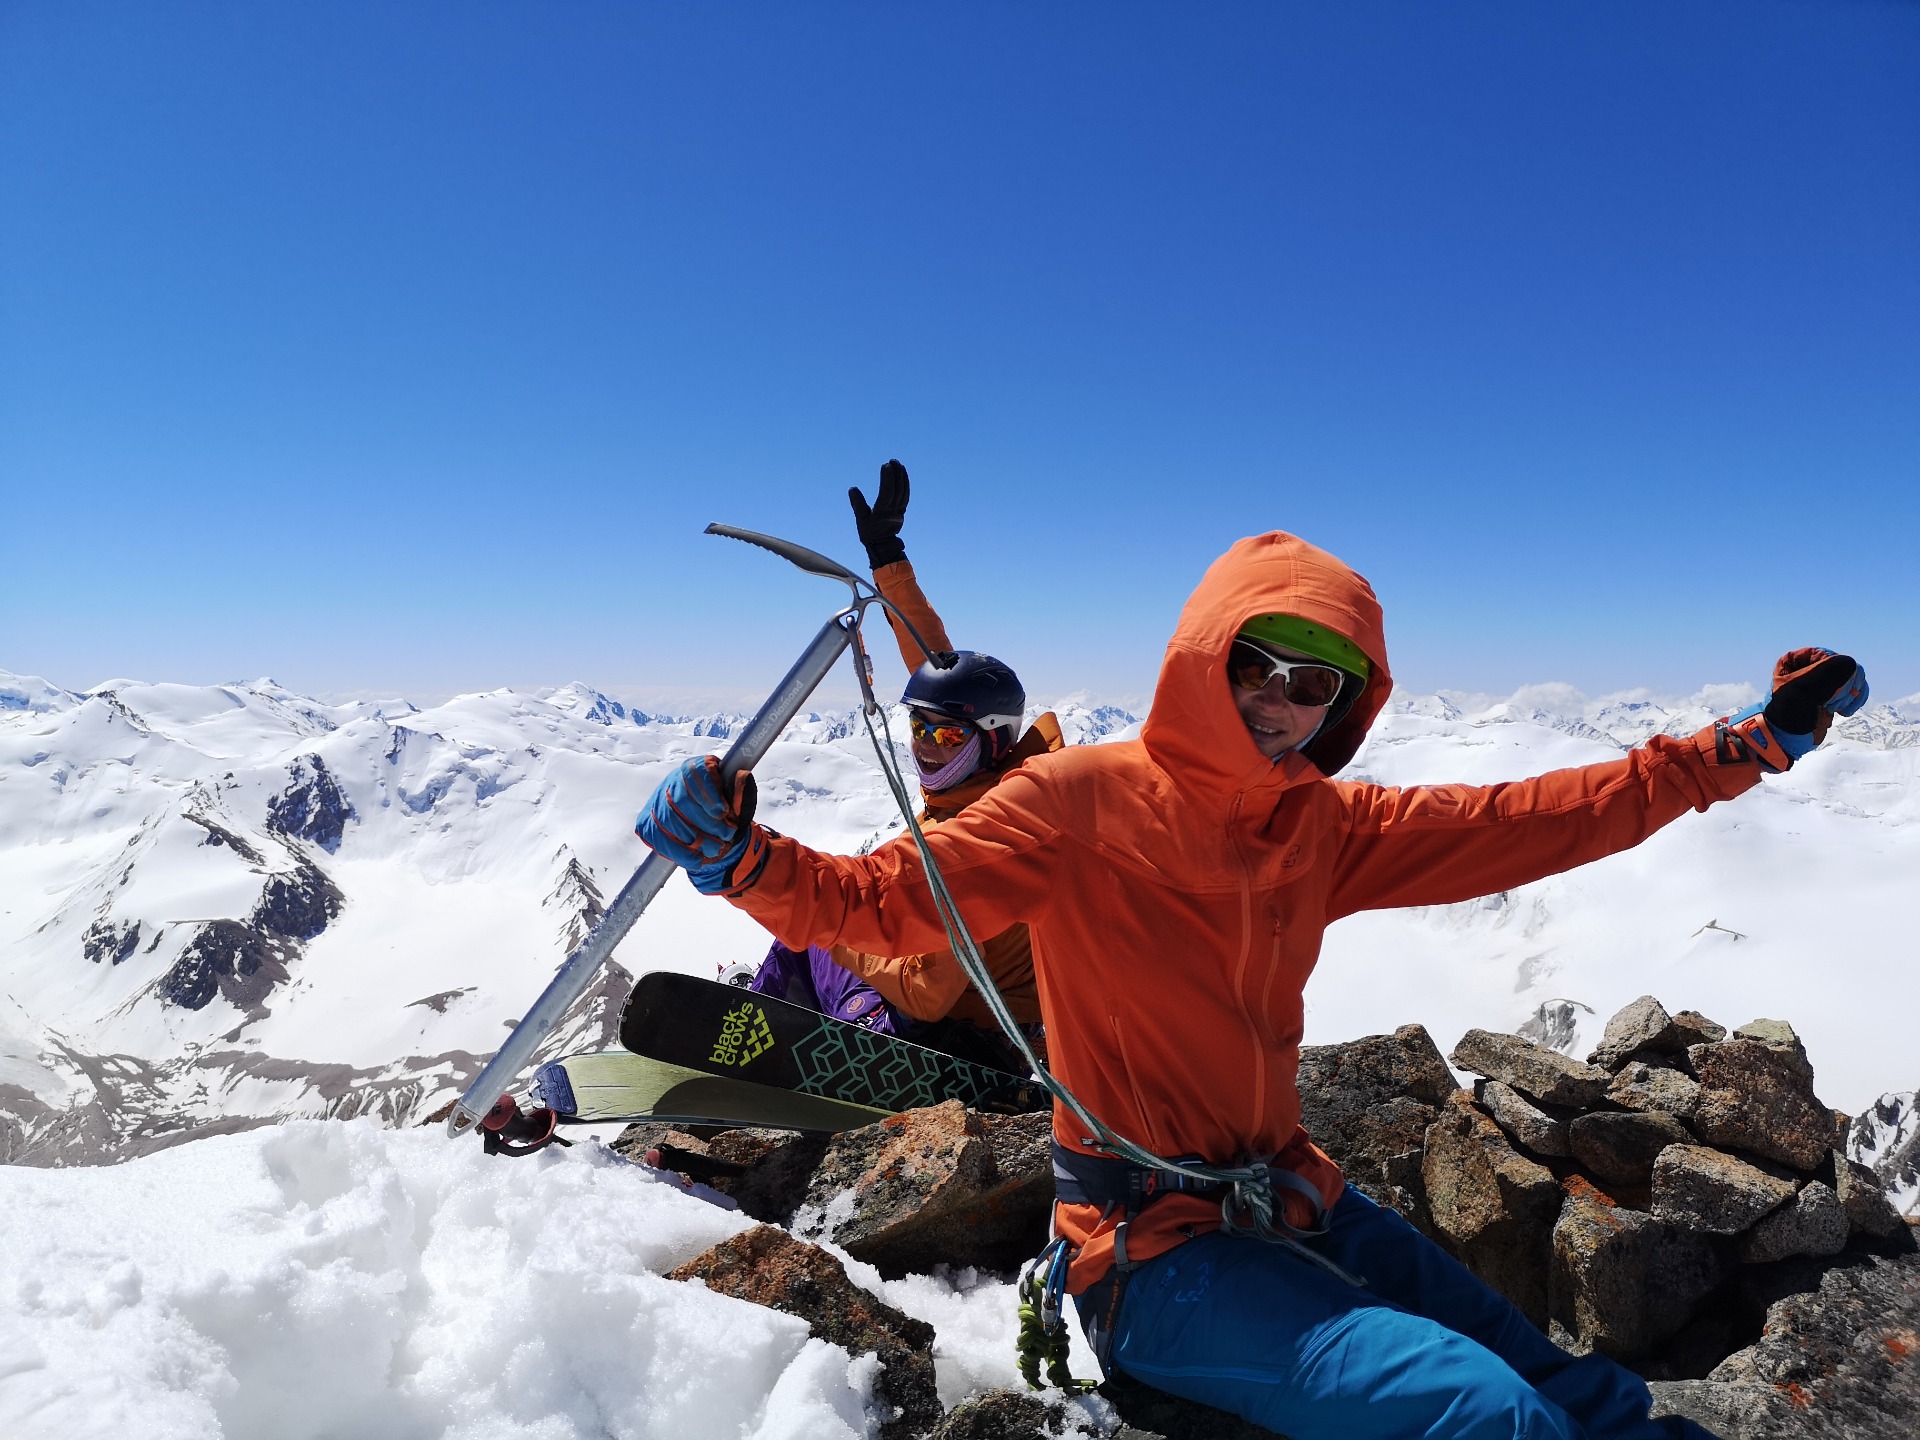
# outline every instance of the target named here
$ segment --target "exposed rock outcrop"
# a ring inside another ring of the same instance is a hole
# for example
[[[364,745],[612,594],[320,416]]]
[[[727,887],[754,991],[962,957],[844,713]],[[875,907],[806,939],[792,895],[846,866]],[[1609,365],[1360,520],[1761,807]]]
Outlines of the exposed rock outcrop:
[[[1548,1314],[1548,1272],[1554,1223],[1560,1207],[1560,1189],[1549,1169],[1518,1154],[1499,1127],[1472,1105],[1465,1092],[1456,1091],[1427,1135],[1422,1172],[1437,1238],[1458,1258],[1544,1330]]]
[[[298,956],[304,943],[319,935],[340,912],[345,899],[333,881],[306,857],[294,854],[292,870],[268,876],[252,911],[245,920],[217,919],[203,924],[158,984],[158,993],[167,1003],[191,1010],[203,1009],[217,994],[253,1019],[265,1014],[264,1001],[274,986],[289,979],[288,965]]]
[[[289,783],[286,789],[269,802],[266,817],[266,828],[284,836],[309,841],[331,854],[339,848],[347,823],[358,817],[322,758],[315,753],[299,757],[289,765]]]
[[[1454,1065],[1508,1085],[1539,1102],[1568,1107],[1585,1107],[1600,1103],[1612,1078],[1607,1071],[1571,1059],[1547,1047],[1518,1037],[1475,1029],[1467,1031],[1450,1056]]]
[[[1811,1069],[1796,1039],[1791,1047],[1756,1038],[1738,1038],[1690,1047],[1688,1053],[1689,1067],[1702,1088],[1691,1126],[1709,1144],[1749,1151],[1808,1172],[1818,1167],[1832,1147],[1836,1130],[1833,1115],[1813,1094]]]
[[[897,1412],[879,1426],[883,1440],[903,1440],[927,1432],[944,1413],[936,1389],[932,1349],[935,1336],[932,1326],[910,1317],[851,1283],[837,1258],[772,1226],[761,1225],[719,1244],[669,1273],[671,1280],[702,1280],[713,1290],[806,1319],[814,1334],[855,1354],[875,1354],[880,1361],[880,1374],[875,1386],[876,1398]]]
[[[1597,1349],[1622,1358],[1644,1355],[1686,1326],[1697,1303],[1713,1291],[1723,1278],[1722,1261],[1706,1239],[1637,1211],[1583,1194],[1570,1197],[1553,1230],[1552,1310],[1562,1343],[1578,1351]]]
[[[962,1402],[949,1412],[930,1433],[926,1440],[1048,1440],[1063,1433],[1070,1419],[1067,1408],[1055,1397],[1011,1390],[991,1390]]]
[[[1504,1083],[1491,1079],[1478,1081],[1473,1090],[1475,1101],[1521,1149],[1537,1157],[1566,1157],[1572,1154],[1567,1126],[1573,1112],[1537,1104]]]
[[[1901,1349],[1920,1329],[1903,1317],[1920,1285],[1913,1233],[1890,1204],[1877,1171],[1835,1150],[1836,1118],[1814,1096],[1812,1070],[1790,1026],[1758,1021],[1733,1034],[1695,1012],[1670,1013],[1647,996],[1614,1017],[1596,1054],[1614,1067],[1587,1066],[1520,1037],[1471,1032],[1453,1058],[1487,1074],[1470,1093],[1461,1089],[1420,1026],[1302,1052],[1302,1102],[1310,1132],[1362,1189],[1400,1210],[1570,1351],[1607,1353],[1661,1384],[1662,1403],[1738,1439],[1795,1433],[1766,1427],[1809,1414],[1799,1400],[1856,1427],[1804,1433],[1883,1435],[1912,1375]],[[980,1116],[951,1101],[831,1138],[636,1127],[619,1143],[632,1154],[676,1166],[734,1196],[748,1213],[821,1235],[890,1275],[968,1263],[1008,1271],[1044,1240],[1051,1189],[1047,1116]],[[1118,1376],[1101,1387],[1123,1423],[1114,1440],[1248,1440],[1264,1431]],[[1090,1415],[1053,1395],[994,1392],[970,1400],[940,1422],[942,1440],[1080,1434]],[[1817,1356],[1809,1370],[1776,1342],[1783,1324],[1812,1336]]]
[[[1656,1414],[1687,1415],[1726,1440],[1880,1440],[1913,1435],[1920,1412],[1920,1253],[1868,1258],[1826,1270],[1816,1288],[1779,1299],[1768,1309],[1762,1338],[1727,1358],[1703,1380],[1654,1384]]]
[[[1514,1252],[1535,1253],[1532,1239],[1470,1245],[1462,1237],[1518,1224],[1512,1189],[1503,1197],[1495,1175],[1516,1176],[1515,1163],[1540,1162],[1559,1183],[1552,1196],[1526,1185],[1529,1238],[1543,1215],[1552,1238],[1547,1300],[1550,1332],[1570,1348],[1604,1350],[1656,1377],[1699,1377],[1758,1334],[1767,1305],[1788,1287],[1812,1287],[1824,1270],[1877,1248],[1893,1254],[1912,1245],[1912,1235],[1885,1195],[1882,1175],[1833,1149],[1845,1123],[1818,1100],[1804,1047],[1789,1023],[1755,1020],[1733,1032],[1695,1011],[1672,1012],[1645,995],[1612,1017],[1588,1067],[1520,1036],[1469,1032],[1452,1054],[1455,1064],[1482,1074],[1469,1109],[1509,1142],[1514,1159],[1493,1165],[1474,1121],[1455,1113],[1429,1133],[1424,1174],[1436,1235],[1477,1273],[1535,1317],[1540,1287]]]
[[[1628,1059],[1642,1052],[1671,1052],[1684,1049],[1686,1041],[1681,1030],[1656,998],[1650,995],[1640,997],[1610,1018],[1599,1045],[1589,1057],[1590,1064],[1609,1070],[1617,1070]]]
[[[1794,1198],[1794,1182],[1707,1147],[1677,1143],[1660,1152],[1653,1169],[1651,1209],[1657,1219],[1712,1235],[1737,1235]]]
[[[889,1276],[931,1270],[936,1263],[1011,1269],[1045,1244],[1053,1192],[1049,1149],[1050,1115],[988,1116],[951,1101],[928,1109],[908,1112],[834,1138],[814,1171],[795,1225],[805,1233],[821,1235]]]
[[[1635,1061],[1623,1067],[1608,1086],[1607,1100],[1628,1110],[1669,1114],[1683,1121],[1691,1121],[1698,1107],[1700,1090],[1699,1083],[1677,1068]]]
[[[1409,1024],[1388,1035],[1369,1036],[1337,1045],[1301,1047],[1299,1077],[1303,1123],[1318,1145],[1340,1165],[1350,1181],[1368,1197],[1398,1211],[1424,1230],[1427,1224],[1420,1175],[1426,1133],[1456,1087],[1451,1072],[1425,1027]]]
[[[1569,1141],[1574,1157],[1591,1175],[1610,1184],[1642,1187],[1650,1184],[1656,1159],[1668,1146],[1689,1144],[1693,1136],[1671,1115],[1657,1111],[1641,1113],[1596,1112],[1578,1117],[1569,1125]]]

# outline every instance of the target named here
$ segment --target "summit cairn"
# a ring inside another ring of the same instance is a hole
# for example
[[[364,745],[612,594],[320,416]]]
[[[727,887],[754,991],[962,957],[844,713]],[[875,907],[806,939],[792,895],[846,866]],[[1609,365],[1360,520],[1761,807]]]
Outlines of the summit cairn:
[[[1712,1405],[1733,1402],[1712,1383],[1733,1378],[1744,1349],[1760,1339],[1774,1303],[1817,1289],[1828,1271],[1894,1262],[1920,1280],[1913,1233],[1896,1212],[1874,1171],[1845,1155],[1846,1120],[1818,1100],[1807,1052],[1789,1023],[1764,1018],[1730,1031],[1694,1011],[1670,1013],[1652,996],[1642,996],[1614,1015],[1586,1065],[1518,1036],[1470,1030],[1450,1056],[1455,1067],[1483,1076],[1426,1135],[1426,1195],[1435,1237],[1572,1352],[1605,1352],[1655,1381],[1688,1382],[1673,1403],[1684,1412],[1729,1423]],[[1445,1161],[1469,1132],[1488,1161],[1464,1170]],[[1518,1256],[1547,1256],[1545,1282]],[[1534,1177],[1518,1188],[1510,1176]]]

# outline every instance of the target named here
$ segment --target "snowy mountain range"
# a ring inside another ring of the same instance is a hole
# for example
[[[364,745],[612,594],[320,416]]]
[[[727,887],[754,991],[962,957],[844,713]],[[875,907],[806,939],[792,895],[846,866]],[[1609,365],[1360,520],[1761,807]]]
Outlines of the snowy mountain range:
[[[115,1159],[283,1117],[374,1115],[391,1124],[415,1123],[458,1093],[643,855],[631,818],[672,764],[720,747],[743,716],[649,716],[587,686],[463,695],[424,711],[406,702],[323,704],[266,680],[218,687],[113,681],[80,692],[0,671],[0,1158],[43,1165]],[[1910,1141],[1920,969],[1912,964],[1911,892],[1920,861],[1920,703],[1904,700],[1845,721],[1822,751],[1757,794],[1676,823],[1637,850],[1525,888],[1461,905],[1368,914],[1335,925],[1308,995],[1313,1043],[1424,1022],[1445,1049],[1469,1026],[1520,1029],[1582,1054],[1613,1009],[1644,992],[1734,1025],[1764,1015],[1791,1019],[1805,1039],[1827,1100],[1850,1113],[1891,1105],[1880,1139]],[[1741,687],[1714,687],[1682,700],[1585,696],[1551,685],[1505,698],[1397,695],[1347,775],[1390,783],[1504,780],[1608,757],[1656,732],[1685,733],[1750,698]],[[761,816],[778,829],[832,850],[867,847],[899,826],[856,712],[804,714],[760,766]],[[547,1054],[606,1044],[629,977],[649,968],[701,974],[761,952],[767,938],[746,918],[674,881],[623,944],[610,971],[548,1045]],[[1137,716],[1079,695],[1052,705],[1075,744],[1137,734]]]

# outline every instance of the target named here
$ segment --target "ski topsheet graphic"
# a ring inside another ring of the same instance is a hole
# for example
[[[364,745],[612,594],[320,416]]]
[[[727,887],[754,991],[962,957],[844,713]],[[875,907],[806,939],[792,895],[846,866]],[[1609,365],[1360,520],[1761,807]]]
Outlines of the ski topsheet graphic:
[[[541,1066],[531,1085],[535,1099],[569,1121],[656,1120],[799,1130],[836,1131],[869,1125],[891,1112],[729,1077],[720,1077],[623,1051],[574,1055]]]
[[[638,977],[621,1018],[620,1043],[636,1054],[707,1073],[893,1112],[957,1099],[977,1108],[1011,1111],[1045,1108],[1047,1095],[1036,1082],[740,988],[678,974],[650,973]]]

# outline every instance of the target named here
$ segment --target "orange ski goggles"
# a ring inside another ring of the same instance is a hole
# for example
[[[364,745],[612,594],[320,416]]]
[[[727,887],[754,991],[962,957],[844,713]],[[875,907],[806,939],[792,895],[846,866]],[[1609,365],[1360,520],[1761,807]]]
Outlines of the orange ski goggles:
[[[925,718],[917,711],[910,714],[910,727],[914,740],[930,740],[936,745],[943,748],[957,748],[966,744],[975,734],[973,727],[963,722],[943,721]]]

